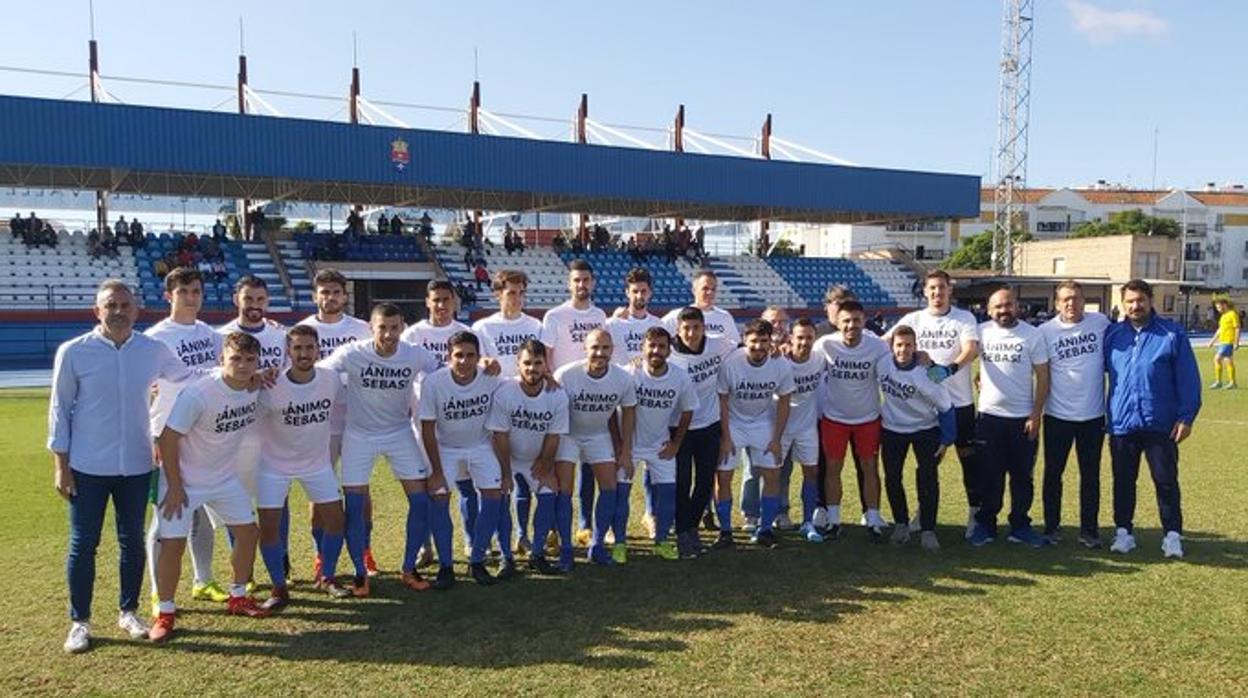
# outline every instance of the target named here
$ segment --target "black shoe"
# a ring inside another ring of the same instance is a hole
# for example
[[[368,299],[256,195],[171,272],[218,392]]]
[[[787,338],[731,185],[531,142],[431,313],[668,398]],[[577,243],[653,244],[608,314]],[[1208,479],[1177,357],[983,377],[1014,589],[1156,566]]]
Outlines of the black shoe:
[[[489,586],[495,584],[496,580],[485,567],[483,563],[473,563],[469,565],[472,578],[481,586]]]
[[[455,576],[453,567],[447,566],[440,567],[432,585],[434,590],[448,590],[454,586],[455,582]]]
[[[504,559],[503,562],[494,578],[499,581],[506,581],[514,578],[519,574],[514,559]]]
[[[867,526],[871,541],[877,543],[883,542],[884,538],[884,531],[882,527],[876,526]]]
[[[719,527],[717,526],[715,518],[711,511],[707,510],[702,517],[702,524],[704,529],[710,531],[718,531]]]
[[[563,574],[556,566],[551,564],[544,556],[530,556],[528,563],[530,569],[540,574],[550,576],[559,576]]]
[[[834,524],[828,528],[824,534],[825,541],[838,539],[840,537],[842,530],[842,526],[839,524]]]
[[[1094,533],[1090,533],[1084,532],[1079,535],[1079,541],[1085,548],[1092,549],[1099,549],[1102,545],[1101,537]]]
[[[778,542],[773,532],[769,530],[765,531],[760,531],[754,538],[755,544],[766,549],[774,549],[778,547]]]
[[[725,531],[721,531],[715,542],[711,545],[712,550],[723,550],[735,548],[735,543],[731,532]]]
[[[681,532],[677,537],[677,549],[680,559],[696,559],[699,555],[698,548],[696,542],[696,532],[690,531]]]

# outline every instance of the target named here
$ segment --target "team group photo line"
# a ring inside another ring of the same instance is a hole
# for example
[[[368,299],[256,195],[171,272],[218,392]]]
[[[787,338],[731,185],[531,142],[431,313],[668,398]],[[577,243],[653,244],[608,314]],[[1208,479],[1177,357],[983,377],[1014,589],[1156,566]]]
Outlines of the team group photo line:
[[[1182,327],[1155,314],[1150,284],[1136,279],[1121,288],[1121,321],[1085,309],[1083,290],[1074,280],[1057,284],[1054,317],[1038,327],[1021,321],[1014,291],[1004,286],[989,295],[986,322],[952,304],[952,283],[943,270],[922,279],[927,307],[908,313],[885,331],[846,288],[832,287],[825,297],[826,320],[795,319],[773,306],[739,330],[733,315],[716,305],[717,277],[705,269],[692,282],[693,303],[659,317],[649,311],[653,278],[641,267],[627,272],[624,305],[609,315],[593,303],[595,272],[583,259],[568,264],[568,300],[537,319],[524,311],[528,279],[522,270],[501,270],[491,280],[500,310],[468,326],[456,320],[457,290],[448,280],[427,283],[427,318],[408,326],[398,305],[378,302],[364,321],[348,313],[348,279],[330,268],[315,274],[315,313],[288,328],[269,318],[265,281],[246,275],[235,284],[236,319],[217,329],[199,320],[204,282],[196,269],[175,268],[163,280],[171,314],[141,333],[133,329],[140,311],[133,290],[117,279],[100,283],[95,300],[96,328],[61,345],[55,355],[47,443],[53,459],[54,487],[69,505],[67,571],[71,627],[64,649],[77,653],[90,647],[96,555],[111,498],[120,560],[119,629],[132,638],[164,643],[174,635],[184,554],[190,549],[193,599],[224,604],[228,614],[265,618],[291,604],[292,528],[311,529],[314,589],[335,599],[367,598],[380,568],[373,555],[372,472],[384,460],[407,499],[402,560],[389,561],[411,593],[450,589],[456,584],[452,499],[456,499],[470,578],[485,587],[517,578],[519,555],[532,575],[569,575],[579,562],[606,567],[629,564],[628,527],[633,483],[642,487],[651,560],[693,560],[748,544],[767,550],[784,540],[803,547],[850,535],[842,515],[842,472],[852,456],[864,538],[934,554],[954,542],[936,536],[941,462],[957,459],[968,509],[964,544],[980,548],[999,539],[1036,549],[1061,544],[1062,478],[1072,448],[1078,467],[1078,544],[1100,549],[1102,450],[1108,436],[1115,554],[1133,552],[1137,479],[1142,457],[1154,483],[1165,559],[1183,557],[1178,453],[1201,408],[1201,384],[1195,355]],[[227,532],[231,575],[227,585],[212,576],[215,530]],[[1033,526],[1034,466],[1043,439],[1042,524]],[[1238,326],[1216,351],[1233,384]],[[254,598],[256,551],[271,582],[267,599]],[[790,477],[800,472],[800,523],[790,517]],[[139,613],[144,572],[150,579],[152,620]],[[912,450],[917,506],[911,507],[904,466]],[[289,492],[297,482],[309,502],[307,511],[291,510]],[[745,525],[734,535],[734,507]]]

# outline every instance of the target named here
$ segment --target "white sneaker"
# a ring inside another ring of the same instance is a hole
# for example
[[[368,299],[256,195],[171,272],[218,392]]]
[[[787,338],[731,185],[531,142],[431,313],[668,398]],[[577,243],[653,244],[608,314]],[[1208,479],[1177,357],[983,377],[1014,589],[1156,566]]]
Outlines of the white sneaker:
[[[965,536],[968,540],[972,535],[976,527],[976,516],[981,507],[971,506],[968,510],[968,515]]]
[[[1208,386],[1208,388],[1213,390],[1220,389],[1224,386],[1220,381],[1215,381]]]
[[[922,549],[931,552],[939,551],[940,547],[941,547],[935,532],[933,531],[923,531],[920,536]]]
[[[124,631],[133,639],[144,639],[148,637],[150,627],[132,611],[124,611],[120,613],[118,621],[118,627]]]
[[[811,523],[817,530],[822,531],[826,530],[828,527],[828,517],[825,507],[817,507],[812,515]]]
[[[864,512],[860,517],[859,521],[859,525],[865,527],[874,525],[868,521],[868,518]]]
[[[922,529],[919,511],[917,509],[909,522],[909,531],[912,533],[919,533]]]
[[[1110,546],[1110,551],[1122,554],[1128,553],[1135,549],[1136,543],[1133,535],[1124,528],[1116,528],[1115,538],[1113,542]]]
[[[90,631],[89,623],[76,621],[71,624],[70,630],[63,646],[64,650],[69,653],[80,653],[89,649]]]
[[[757,530],[759,526],[759,517],[751,517],[747,516],[744,520],[741,530],[749,532]]]
[[[1170,531],[1165,534],[1162,543],[1162,550],[1164,558],[1177,558],[1181,559],[1184,555],[1181,542],[1182,538],[1180,534],[1176,531]]]
[[[774,528],[784,531],[793,530],[796,526],[790,518],[787,513],[782,513],[776,517],[774,524]]]

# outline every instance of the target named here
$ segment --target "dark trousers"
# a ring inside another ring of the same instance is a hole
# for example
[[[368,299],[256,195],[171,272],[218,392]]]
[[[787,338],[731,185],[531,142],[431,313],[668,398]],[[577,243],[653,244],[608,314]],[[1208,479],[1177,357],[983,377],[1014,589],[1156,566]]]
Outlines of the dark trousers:
[[[1044,433],[1043,438],[1045,455],[1042,496],[1044,512],[1045,533],[1054,533],[1060,526],[1064,473],[1072,445],[1075,449],[1080,479],[1080,532],[1094,537],[1098,535],[1098,513],[1100,501],[1100,462],[1105,433],[1103,416],[1085,421],[1070,421],[1046,415],[1044,419]]]
[[[718,421],[706,427],[688,430],[676,456],[676,529],[678,534],[696,529],[701,515],[709,503],[718,463],[721,426]]]
[[[981,507],[983,496],[979,461],[981,457],[976,448],[976,412],[973,404],[955,408],[957,435],[956,446],[960,449],[958,456],[962,471],[963,484],[969,507]]]
[[[134,476],[95,476],[73,471],[76,491],[69,504],[69,520],[70,536],[66,567],[70,598],[70,618],[76,621],[90,620],[96,569],[96,554],[103,528],[108,500],[112,497],[120,556],[119,566],[120,580],[119,610],[134,611],[138,606],[145,561],[144,519],[151,480],[150,474]]]
[[[1141,431],[1123,435],[1111,435],[1109,440],[1113,479],[1113,502],[1115,525],[1132,532],[1136,501],[1136,485],[1138,477],[1141,455],[1146,457],[1155,488],[1161,522],[1164,532],[1182,532],[1181,498],[1178,477],[1178,446],[1166,433]]]
[[[995,536],[997,531],[997,517],[1003,507],[1006,478],[1008,473],[1011,504],[1008,520],[1012,530],[1027,528],[1031,522],[1029,511],[1034,498],[1034,485],[1033,476],[1037,443],[1026,436],[1023,430],[1026,418],[1010,418],[980,413],[976,428],[977,456],[982,502],[980,510],[976,515],[977,522]]]
[[[935,531],[939,498],[938,463],[934,456],[940,445],[940,433],[939,426],[913,433],[900,433],[884,429],[881,433],[881,455],[884,467],[886,491],[894,521],[899,524],[907,524],[910,518],[904,485],[904,466],[908,450],[913,447],[918,465],[916,481],[922,531]]]

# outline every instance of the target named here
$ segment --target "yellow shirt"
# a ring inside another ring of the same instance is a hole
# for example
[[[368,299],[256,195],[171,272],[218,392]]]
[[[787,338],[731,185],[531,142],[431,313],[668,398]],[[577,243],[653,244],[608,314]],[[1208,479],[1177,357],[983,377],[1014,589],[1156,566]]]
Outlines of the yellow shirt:
[[[1235,343],[1237,338],[1237,333],[1240,328],[1240,322],[1237,310],[1228,310],[1220,316],[1217,336],[1219,344],[1228,344]]]

